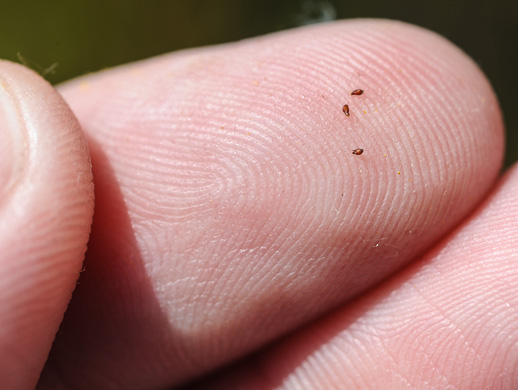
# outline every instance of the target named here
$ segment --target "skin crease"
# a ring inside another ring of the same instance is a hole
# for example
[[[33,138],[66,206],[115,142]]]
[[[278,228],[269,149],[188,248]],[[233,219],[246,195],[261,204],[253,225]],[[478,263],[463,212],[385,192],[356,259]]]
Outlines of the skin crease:
[[[121,389],[159,388],[182,383],[244,355],[347,301],[355,308],[353,299],[420,256],[466,218],[494,187],[503,155],[503,126],[497,102],[486,79],[466,55],[438,35],[404,23],[366,20],[341,22],[285,32],[225,46],[188,51],[145,61],[72,82],[60,89],[77,116],[89,142],[96,186],[96,211],[84,270],[39,384],[38,389],[82,388]],[[311,353],[297,337],[286,344],[304,351],[271,375],[273,386],[308,381],[297,369]],[[328,334],[338,334],[352,322],[346,314]],[[358,349],[356,360],[372,364],[366,351]],[[397,315],[385,310],[375,317],[382,321]],[[397,360],[411,362],[415,355],[401,353]],[[357,87],[365,90],[362,96],[349,95]],[[286,357],[282,345],[271,354]],[[348,103],[351,116],[345,117],[341,108]],[[326,337],[310,347],[326,346]],[[350,154],[357,147],[365,150],[361,155]],[[356,317],[370,312],[364,307]],[[415,314],[404,306],[410,319]]]
[[[89,235],[93,211],[93,182],[90,160],[86,143],[76,119],[64,101],[52,86],[35,73],[19,65],[0,60],[0,119],[1,145],[0,231],[0,362],[0,389],[29,389],[35,386],[79,276]]]

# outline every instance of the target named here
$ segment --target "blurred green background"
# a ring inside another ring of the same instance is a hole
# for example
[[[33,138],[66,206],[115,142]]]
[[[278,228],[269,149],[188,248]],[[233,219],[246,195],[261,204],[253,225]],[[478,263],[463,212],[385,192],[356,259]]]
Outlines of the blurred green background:
[[[378,17],[396,19],[416,24],[440,33],[465,50],[480,66],[492,82],[503,108],[508,134],[506,166],[518,160],[518,94],[515,90],[518,86],[518,2],[509,0],[499,1],[440,0],[434,1],[403,0],[399,1],[322,0],[98,0],[0,0],[0,57],[28,64],[54,84],[81,74],[183,48],[231,41],[316,22],[355,17]]]

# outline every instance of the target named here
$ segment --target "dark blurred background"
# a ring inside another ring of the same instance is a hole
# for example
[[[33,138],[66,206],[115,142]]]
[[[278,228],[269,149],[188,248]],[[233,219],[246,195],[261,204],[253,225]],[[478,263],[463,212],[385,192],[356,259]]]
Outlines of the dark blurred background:
[[[390,1],[380,0],[364,1],[358,0],[148,0],[0,0],[0,57],[23,63],[31,67],[54,84],[81,74],[183,48],[227,42],[307,24],[344,18],[373,17],[396,19],[416,24],[438,32],[462,48],[477,62],[492,82],[503,108],[508,134],[506,166],[518,160],[518,44],[518,1],[446,0],[427,1],[411,0]]]

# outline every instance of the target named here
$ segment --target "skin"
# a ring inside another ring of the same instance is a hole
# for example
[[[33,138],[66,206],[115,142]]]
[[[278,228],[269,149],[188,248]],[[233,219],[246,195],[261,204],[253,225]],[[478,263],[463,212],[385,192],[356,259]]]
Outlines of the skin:
[[[44,365],[37,389],[160,389],[183,385],[194,388],[395,388],[511,388],[518,386],[518,320],[517,267],[518,173],[515,167],[499,178],[504,146],[503,124],[496,97],[484,75],[464,53],[436,34],[407,24],[378,20],[354,20],[294,30],[223,46],[179,52],[77,79],[59,88],[88,139],[95,183],[95,211],[84,268],[48,359],[47,355],[80,270],[93,203],[88,154],[75,120],[53,89],[32,73],[9,63],[0,63],[0,80],[11,79],[9,93],[28,114],[19,116],[38,143],[24,148],[36,156],[21,163],[24,170],[39,170],[37,175],[28,175],[2,195],[0,285],[11,295],[1,294],[3,360],[10,363],[0,369],[0,388],[33,388]],[[362,88],[365,94],[348,100],[351,116],[345,119],[341,108],[352,90]],[[20,199],[31,205],[21,220],[14,217]],[[10,159],[4,160],[0,172],[19,172]],[[31,221],[52,221],[35,228],[26,228]],[[364,154],[352,156],[350,150],[360,146]],[[215,370],[219,371],[194,383],[185,384]],[[59,134],[67,134],[74,142],[65,144]],[[41,90],[58,100],[42,99]]]
[[[90,161],[86,144],[77,121],[59,94],[47,83],[32,72],[18,65],[2,61],[0,65],[0,126],[2,137],[0,171],[1,175],[0,204],[0,358],[0,389],[25,389],[34,388],[74,288],[83,260],[91,225],[94,202],[93,184]]]

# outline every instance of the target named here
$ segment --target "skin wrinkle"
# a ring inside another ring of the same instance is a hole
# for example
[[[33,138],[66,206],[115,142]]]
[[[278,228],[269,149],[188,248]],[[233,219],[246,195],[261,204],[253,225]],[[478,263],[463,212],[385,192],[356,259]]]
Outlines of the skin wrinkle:
[[[439,313],[440,318],[435,321],[439,323],[441,318],[447,321],[448,328],[453,328],[453,334],[454,332],[457,338],[460,335],[463,339],[468,340],[460,331],[462,328],[455,324],[453,320],[447,315],[445,310],[441,310],[440,305],[433,304],[431,300],[426,298],[425,294],[420,289],[416,288],[415,283],[410,283],[409,286],[421,296],[424,303],[434,309],[435,312]],[[467,340],[464,344],[468,349],[472,351],[479,360],[479,361],[483,361],[478,353],[474,347],[470,346]],[[432,367],[448,382],[448,377],[444,372],[443,374],[444,368],[442,371],[436,364]],[[425,356],[427,355],[424,349],[421,349]],[[430,363],[432,363],[432,359],[428,358]],[[458,358],[457,361],[458,364]]]

